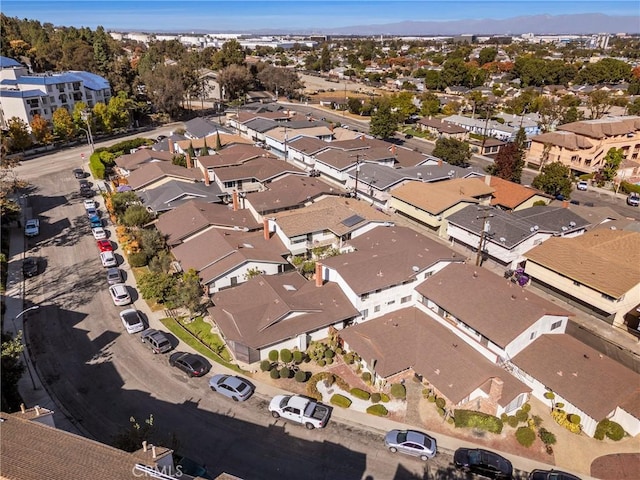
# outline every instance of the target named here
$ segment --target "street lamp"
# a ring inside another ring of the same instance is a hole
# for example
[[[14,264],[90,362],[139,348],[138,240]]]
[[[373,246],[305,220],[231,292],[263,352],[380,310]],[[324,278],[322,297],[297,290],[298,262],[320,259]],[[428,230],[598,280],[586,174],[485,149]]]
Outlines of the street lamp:
[[[80,129],[84,131],[87,135],[87,140],[89,145],[90,145],[92,153],[95,151],[94,146],[93,138],[92,136],[90,124],[90,114],[87,110],[83,110],[81,113],[81,117],[86,124],[88,130],[81,128]]]
[[[22,353],[23,360],[31,381],[33,390],[36,390],[37,388],[29,363],[24,352],[24,348],[26,348],[26,340],[23,334],[22,339],[24,346]],[[17,334],[17,330],[15,322],[18,319],[24,314],[30,311],[36,310],[40,308],[40,305],[35,305],[26,309],[25,309],[16,315],[12,320],[13,325],[14,329],[14,333]]]

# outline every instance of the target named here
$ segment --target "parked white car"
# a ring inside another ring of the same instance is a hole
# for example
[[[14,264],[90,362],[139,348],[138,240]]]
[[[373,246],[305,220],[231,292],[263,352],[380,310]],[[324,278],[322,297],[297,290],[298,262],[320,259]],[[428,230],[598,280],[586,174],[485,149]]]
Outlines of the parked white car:
[[[103,267],[117,267],[118,263],[116,258],[112,251],[103,251],[105,252],[100,252],[100,257]]]
[[[109,292],[112,298],[113,302],[116,306],[123,306],[127,305],[131,303],[131,298],[128,292],[126,284],[116,284],[109,287]]]
[[[123,324],[125,328],[128,333],[133,334],[137,333],[145,329],[144,323],[138,311],[134,309],[125,309],[120,312],[120,317]]]
[[[39,235],[39,220],[37,219],[28,219],[25,224],[25,235],[28,237],[36,236]]]
[[[94,227],[96,228],[92,228],[92,233],[95,239],[98,240],[102,240],[107,239],[107,235],[105,230],[103,229],[105,228],[98,227]]]
[[[85,199],[83,203],[86,210],[92,209],[96,209],[98,208],[96,203],[94,200],[90,199]]]

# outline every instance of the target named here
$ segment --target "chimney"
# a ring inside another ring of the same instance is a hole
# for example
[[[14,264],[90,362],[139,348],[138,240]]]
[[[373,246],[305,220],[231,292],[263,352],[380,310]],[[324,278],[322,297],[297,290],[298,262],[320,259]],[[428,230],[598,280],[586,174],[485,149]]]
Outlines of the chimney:
[[[490,186],[491,182],[491,177],[492,179],[491,175],[485,175],[485,184],[488,186]]]
[[[26,413],[26,408],[24,403],[21,403],[20,406],[21,411],[23,414]]]
[[[562,207],[565,208],[569,208],[569,201],[565,200],[562,203]]]
[[[238,204],[238,194],[237,190],[234,190],[233,193],[232,197],[233,199],[233,211],[237,211],[239,207]]]
[[[489,394],[489,398],[494,401],[498,402],[502,396],[504,381],[497,377],[492,377],[491,382]]]
[[[155,459],[157,458],[156,447],[157,446],[153,445],[151,446],[152,452],[152,458]]]
[[[395,155],[396,155],[396,146],[394,145],[392,145],[391,150],[392,154]]]
[[[322,263],[318,262],[316,262],[316,274],[315,272],[316,287],[322,287],[323,285],[322,270]]]
[[[34,408],[36,415],[36,416],[40,416],[40,409],[39,405],[36,405]]]
[[[175,147],[173,142],[170,138],[168,142],[169,147],[169,151],[172,155],[175,154]]]
[[[432,115],[429,115],[428,120],[432,120]]]
[[[148,445],[146,440],[145,439],[142,443],[142,447],[144,452],[147,452],[148,448]]]
[[[269,224],[269,220],[266,218],[264,218],[263,221],[263,225],[264,239],[269,241],[270,237]]]
[[[442,165],[442,159],[438,159],[438,166],[441,167]]]
[[[186,167],[187,169],[191,169],[193,167],[192,158],[191,160],[191,155],[188,153],[186,153]]]
[[[204,181],[205,185],[209,186],[210,185],[210,181],[209,172],[207,168],[204,168]]]

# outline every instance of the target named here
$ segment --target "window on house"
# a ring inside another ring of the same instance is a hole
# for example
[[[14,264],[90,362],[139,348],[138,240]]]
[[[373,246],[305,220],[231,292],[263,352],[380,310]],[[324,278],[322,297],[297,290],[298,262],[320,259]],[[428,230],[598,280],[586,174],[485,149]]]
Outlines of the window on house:
[[[604,293],[601,294],[602,298],[603,298],[607,300],[612,301],[612,302],[616,300],[615,298]]]
[[[368,316],[368,309],[363,309],[365,310],[360,311],[360,313],[363,319],[366,319]]]
[[[375,313],[380,312],[381,308],[380,305],[376,305],[375,307],[374,305],[374,311]]]
[[[411,298],[411,296],[406,296],[401,298],[401,304],[403,304],[409,302],[410,302]]]
[[[537,332],[531,332],[530,336],[530,340],[534,340],[536,338]]]
[[[391,300],[387,302],[387,305],[391,305],[395,304],[395,300]]]
[[[573,285],[580,287],[581,286],[580,282],[576,281],[573,281]]]
[[[230,281],[231,286],[234,286],[238,284],[238,277],[232,277],[231,276]]]
[[[558,322],[554,322],[551,326],[551,331],[552,331],[556,329],[561,327],[562,323],[562,321],[556,321]]]

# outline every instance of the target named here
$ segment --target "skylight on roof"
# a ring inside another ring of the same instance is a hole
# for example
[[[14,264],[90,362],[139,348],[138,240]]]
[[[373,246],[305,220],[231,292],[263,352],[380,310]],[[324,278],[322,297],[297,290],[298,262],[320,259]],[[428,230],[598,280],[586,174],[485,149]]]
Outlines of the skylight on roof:
[[[282,287],[286,290],[291,291],[295,291],[297,290],[294,286],[289,284],[286,284]]]
[[[364,218],[356,214],[343,220],[342,221],[341,223],[346,226],[349,227],[355,226],[357,224],[365,220]]]

